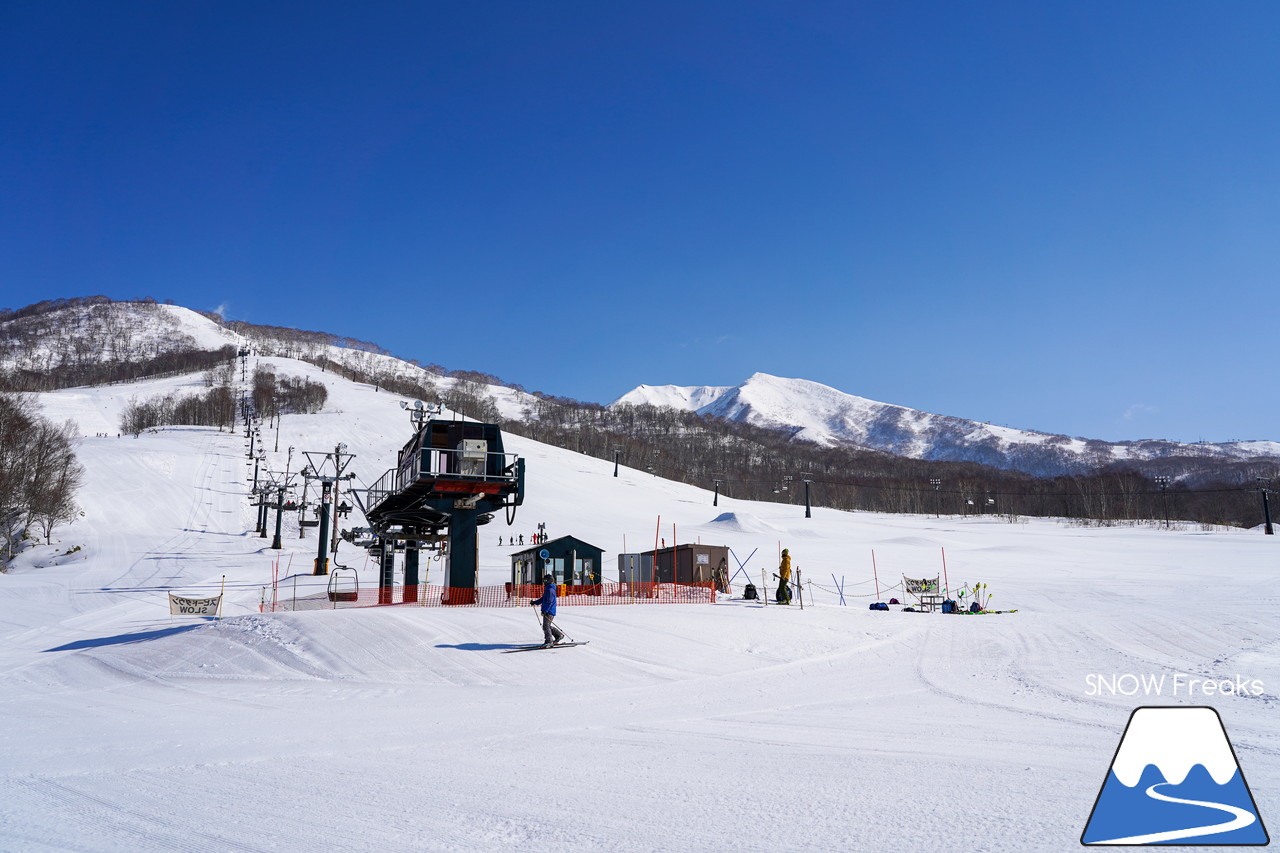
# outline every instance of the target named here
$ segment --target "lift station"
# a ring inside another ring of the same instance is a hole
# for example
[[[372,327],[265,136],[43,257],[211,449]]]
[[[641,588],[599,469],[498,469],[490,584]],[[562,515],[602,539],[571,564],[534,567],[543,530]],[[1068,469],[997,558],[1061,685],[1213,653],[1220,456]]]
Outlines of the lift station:
[[[478,572],[478,526],[487,523],[500,511],[505,513],[508,525],[514,522],[516,508],[523,503],[525,459],[504,452],[501,431],[496,424],[439,419],[440,407],[425,407],[417,401],[410,412],[417,432],[399,452],[397,467],[389,471],[366,491],[363,509],[376,542],[372,549],[381,559],[381,587],[391,593],[395,548],[401,544],[405,551],[405,600],[417,600],[419,551],[425,547],[445,557],[447,568],[445,586],[449,588],[447,604],[473,604]]]

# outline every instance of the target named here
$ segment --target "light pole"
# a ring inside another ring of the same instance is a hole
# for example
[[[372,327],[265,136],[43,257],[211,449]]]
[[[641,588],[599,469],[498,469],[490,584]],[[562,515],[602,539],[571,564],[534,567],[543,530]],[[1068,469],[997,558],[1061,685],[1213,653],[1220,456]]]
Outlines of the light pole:
[[[619,459],[621,448],[614,447],[613,451],[615,467],[613,473],[613,477],[617,478],[619,475]]]
[[[801,474],[805,487],[805,518],[812,518],[811,509],[810,490],[812,482],[813,474],[805,472]]]
[[[935,517],[940,519],[940,493],[941,479],[935,478],[931,478],[930,483],[935,493]]]
[[[1268,497],[1271,478],[1258,477],[1259,489],[1262,495],[1264,515],[1264,535],[1274,535],[1273,527],[1269,509],[1269,502]]]
[[[1171,477],[1166,475],[1158,475],[1154,478],[1161,491],[1163,508],[1165,517],[1165,523],[1166,529],[1170,529],[1170,522],[1167,497],[1167,489],[1171,481]]]
[[[721,479],[713,479],[714,489],[713,506],[718,506],[718,502],[719,490],[721,483]]]

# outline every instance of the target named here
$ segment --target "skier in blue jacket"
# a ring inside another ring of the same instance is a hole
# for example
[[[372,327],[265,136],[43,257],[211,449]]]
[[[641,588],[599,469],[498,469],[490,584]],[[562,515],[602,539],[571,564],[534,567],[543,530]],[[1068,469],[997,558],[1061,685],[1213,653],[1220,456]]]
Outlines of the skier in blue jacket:
[[[553,576],[546,573],[543,578],[544,590],[541,597],[530,602],[534,606],[541,605],[542,622],[544,633],[544,646],[548,647],[558,644],[564,639],[565,635],[554,623],[557,607],[557,592]]]

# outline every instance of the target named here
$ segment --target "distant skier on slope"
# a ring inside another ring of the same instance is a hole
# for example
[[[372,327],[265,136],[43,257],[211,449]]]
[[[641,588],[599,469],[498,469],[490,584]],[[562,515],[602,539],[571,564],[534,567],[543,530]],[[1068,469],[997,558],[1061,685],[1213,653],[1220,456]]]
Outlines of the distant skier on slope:
[[[544,634],[544,647],[550,647],[559,643],[565,638],[565,634],[554,623],[557,607],[557,592],[553,577],[550,573],[543,575],[544,591],[540,598],[530,601],[531,606],[541,605],[542,623]]]
[[[788,549],[783,549],[781,553],[781,559],[778,572],[775,577],[779,577],[780,581],[776,594],[776,601],[781,604],[790,604],[792,596],[790,588],[791,566],[791,560]]]

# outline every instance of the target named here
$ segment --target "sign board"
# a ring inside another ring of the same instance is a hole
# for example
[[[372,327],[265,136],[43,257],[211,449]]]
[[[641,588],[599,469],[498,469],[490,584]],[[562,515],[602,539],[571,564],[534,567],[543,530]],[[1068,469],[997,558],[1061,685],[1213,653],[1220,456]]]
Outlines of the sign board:
[[[703,554],[696,554],[696,564],[701,565],[709,565],[709,554],[701,553]]]
[[[550,552],[546,549],[541,549],[539,552],[539,556],[544,562],[550,558]]]
[[[202,616],[217,616],[219,613],[222,596],[207,598],[189,598],[177,596],[170,593],[169,598],[171,615]]]

